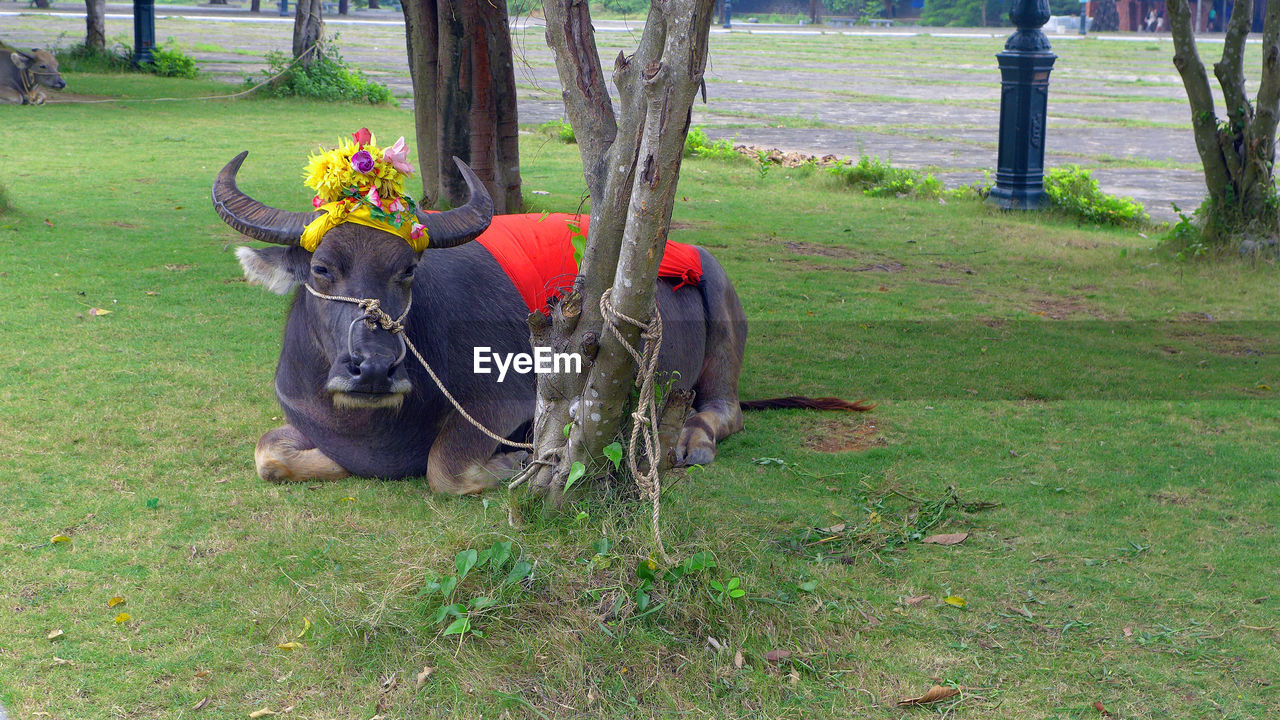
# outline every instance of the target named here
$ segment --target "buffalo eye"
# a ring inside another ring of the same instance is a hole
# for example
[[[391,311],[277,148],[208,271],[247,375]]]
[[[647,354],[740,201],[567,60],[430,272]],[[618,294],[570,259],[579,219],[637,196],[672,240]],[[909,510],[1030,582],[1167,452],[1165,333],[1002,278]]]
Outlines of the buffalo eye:
[[[415,266],[409,266],[402,271],[398,276],[397,281],[406,285],[411,284],[414,278],[414,274]]]
[[[332,275],[329,269],[323,265],[313,265],[311,268],[312,273],[316,276],[328,280],[332,280]]]

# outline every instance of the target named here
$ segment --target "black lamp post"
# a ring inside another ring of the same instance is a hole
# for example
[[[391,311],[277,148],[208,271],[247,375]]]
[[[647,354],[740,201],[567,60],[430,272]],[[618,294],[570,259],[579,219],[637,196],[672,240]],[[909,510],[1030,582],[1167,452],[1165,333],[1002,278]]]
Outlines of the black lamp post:
[[[132,59],[135,64],[139,65],[154,62],[152,53],[155,47],[155,21],[154,0],[134,0],[134,50]]]
[[[1043,188],[1044,146],[1049,75],[1057,56],[1050,51],[1050,43],[1041,29],[1050,16],[1048,0],[1015,0],[1009,17],[1018,29],[1006,42],[1005,51],[997,54],[1002,80],[1001,108],[996,186],[992,189],[988,201],[1005,209],[1038,209],[1045,199]]]

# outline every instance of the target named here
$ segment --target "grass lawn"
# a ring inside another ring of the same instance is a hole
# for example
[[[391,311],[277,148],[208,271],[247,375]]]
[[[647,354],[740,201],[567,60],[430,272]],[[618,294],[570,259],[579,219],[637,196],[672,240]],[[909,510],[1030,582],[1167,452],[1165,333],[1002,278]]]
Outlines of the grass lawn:
[[[1259,718],[1279,713],[1280,569],[1280,334],[1269,314],[1280,302],[1273,266],[1177,264],[1153,248],[1157,233],[1080,227],[1064,219],[993,213],[970,199],[944,203],[862,197],[810,173],[690,159],[675,212],[679,238],[712,248],[736,281],[753,327],[742,384],[744,399],[795,393],[874,399],[880,407],[857,418],[800,411],[752,415],[712,466],[669,479],[663,507],[665,544],[680,560],[714,557],[715,566],[657,582],[642,601],[636,569],[652,551],[644,506],[596,490],[560,520],[531,517],[511,527],[505,493],[462,499],[431,496],[424,480],[273,486],[254,476],[252,444],[281,418],[270,387],[288,301],[244,284],[232,250],[246,241],[217,220],[207,196],[214,173],[239,150],[250,149],[240,186],[268,204],[307,209],[300,173],[308,151],[364,125],[385,139],[412,135],[412,115],[399,109],[256,100],[46,106],[3,111],[8,142],[0,146],[0,178],[16,208],[0,217],[0,499],[0,703],[16,718],[244,718],[261,708],[299,718],[443,717],[1098,718],[1097,701],[1116,717]],[[583,190],[576,149],[531,133],[521,149],[526,193],[537,210],[574,210]],[[472,633],[445,635],[437,583],[456,573],[456,555],[506,542],[513,557],[498,567],[476,567],[459,583],[451,601],[473,602]],[[212,82],[85,76],[101,94],[147,98],[226,91]],[[966,688],[931,707],[895,708],[937,684]],[[961,545],[922,544],[923,535],[971,532]],[[532,565],[525,581],[504,582],[518,561]],[[713,589],[737,577],[744,598]]]

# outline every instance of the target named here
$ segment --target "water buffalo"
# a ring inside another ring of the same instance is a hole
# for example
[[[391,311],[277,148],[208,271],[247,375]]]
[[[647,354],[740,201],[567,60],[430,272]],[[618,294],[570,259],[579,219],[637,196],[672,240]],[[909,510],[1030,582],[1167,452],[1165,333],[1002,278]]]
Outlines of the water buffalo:
[[[58,63],[54,56],[46,50],[34,49],[28,52],[5,49],[0,49],[0,103],[40,105],[48,98],[41,87],[62,90],[66,85],[58,70]]]
[[[491,224],[493,206],[482,182],[459,161],[471,195],[467,205],[444,213],[416,213],[431,239],[427,249],[418,253],[396,234],[352,223],[337,225],[309,252],[298,245],[300,233],[318,215],[268,208],[237,189],[236,175],[247,153],[242,153],[220,170],[211,194],[220,218],[243,235],[280,246],[236,250],[247,280],[280,294],[297,291],[286,324],[274,387],[288,424],[263,434],[254,452],[258,475],[269,481],[340,478],[350,474],[388,478],[425,475],[433,491],[460,494],[477,493],[514,474],[525,454],[510,452],[460,416],[395,334],[362,321],[367,312],[354,304],[320,296],[374,299],[390,318],[402,318],[404,331],[463,407],[486,427],[508,439],[524,439],[535,411],[535,375],[509,373],[501,383],[496,373],[475,373],[476,349],[487,348],[492,355],[531,353],[527,318],[531,306],[483,242],[471,242]],[[737,389],[748,328],[738,296],[720,264],[705,250],[688,246],[702,265],[697,285],[660,277],[657,297],[665,328],[658,366],[663,373],[677,372],[676,387],[695,392],[694,412],[685,423],[675,450],[677,462],[703,465],[715,458],[716,442],[743,427]],[[768,406],[805,406],[808,401],[792,398]],[[827,409],[867,409],[857,404]]]

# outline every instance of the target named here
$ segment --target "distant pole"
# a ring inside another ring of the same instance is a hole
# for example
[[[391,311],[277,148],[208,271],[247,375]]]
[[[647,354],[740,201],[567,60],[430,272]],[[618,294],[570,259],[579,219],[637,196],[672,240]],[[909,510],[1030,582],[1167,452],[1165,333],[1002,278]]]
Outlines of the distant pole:
[[[281,17],[285,17],[289,16],[288,4],[288,0],[280,0],[279,5],[279,14]]]
[[[723,11],[723,28],[730,30],[731,26],[732,0],[724,0]]]
[[[134,0],[134,50],[132,58],[133,63],[137,65],[147,64],[153,62],[153,52],[155,45],[155,21],[154,0]]]
[[[997,54],[1002,77],[1001,107],[996,184],[987,201],[1004,209],[1038,209],[1044,203],[1043,176],[1049,75],[1056,59],[1047,38],[1041,29],[1050,17],[1048,0],[1015,0],[1009,17],[1018,29],[1006,42],[1005,51]]]
[[[1196,16],[1195,29],[1197,34],[1202,33],[1204,29],[1203,26],[1203,16],[1201,10],[1201,0],[1196,0]]]
[[[1087,20],[1088,0],[1080,0],[1080,20],[1079,35],[1087,35]]]

